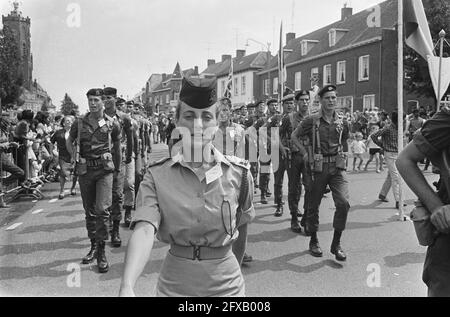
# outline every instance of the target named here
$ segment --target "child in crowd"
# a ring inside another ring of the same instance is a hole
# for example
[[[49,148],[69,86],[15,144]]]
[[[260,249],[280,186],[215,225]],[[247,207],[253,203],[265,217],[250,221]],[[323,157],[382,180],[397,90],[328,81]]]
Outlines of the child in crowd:
[[[356,162],[358,158],[360,161],[358,167],[358,171],[362,170],[361,169],[361,165],[363,164],[363,155],[366,151],[366,145],[363,139],[363,135],[360,131],[355,134],[355,139],[351,144],[351,150],[354,158],[353,159],[353,171],[356,171]]]
[[[366,140],[366,147],[369,149],[369,153],[370,157],[365,166],[364,171],[367,171],[368,167],[368,166],[373,160],[375,157],[376,167],[376,172],[380,174],[380,169],[382,169],[382,161],[380,160],[381,148],[373,142],[373,141],[369,135],[367,142]],[[371,135],[379,131],[379,126],[374,124],[371,128],[370,133]]]

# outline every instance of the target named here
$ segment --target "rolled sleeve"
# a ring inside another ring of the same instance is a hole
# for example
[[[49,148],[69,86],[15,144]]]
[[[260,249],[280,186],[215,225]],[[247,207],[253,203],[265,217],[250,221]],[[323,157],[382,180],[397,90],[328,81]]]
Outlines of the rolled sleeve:
[[[438,156],[445,149],[450,145],[450,111],[445,109],[444,109],[439,112],[432,118],[426,121],[422,128],[414,137],[413,141],[416,146],[422,154],[431,159]]]
[[[156,189],[155,182],[150,170],[146,171],[143,181],[141,183],[137,197],[136,204],[136,211],[134,214],[130,228],[130,229],[134,229],[135,225],[140,222],[144,221],[149,223],[154,226],[156,231],[158,231],[160,226],[161,221],[161,217],[158,200]]]
[[[254,187],[254,183],[252,175],[249,171],[247,174],[248,185],[249,183],[248,193],[246,198],[242,207],[242,214],[239,220],[239,226],[250,223],[252,222],[256,215],[255,210],[253,203]]]

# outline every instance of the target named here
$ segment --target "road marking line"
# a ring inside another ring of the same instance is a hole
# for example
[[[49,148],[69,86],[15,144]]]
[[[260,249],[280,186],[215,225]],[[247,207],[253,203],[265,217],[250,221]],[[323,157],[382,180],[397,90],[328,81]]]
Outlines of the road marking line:
[[[44,211],[44,209],[40,209],[33,211],[32,214],[38,214]]]
[[[24,223],[22,223],[22,222],[20,223],[16,223],[5,229],[6,231],[10,231],[15,229]]]
[[[53,203],[59,200],[56,198],[51,200],[50,199],[49,203]]]

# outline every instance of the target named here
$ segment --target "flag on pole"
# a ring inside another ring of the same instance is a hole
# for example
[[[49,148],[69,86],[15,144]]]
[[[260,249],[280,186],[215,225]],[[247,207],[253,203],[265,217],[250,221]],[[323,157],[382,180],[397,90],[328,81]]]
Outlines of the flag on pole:
[[[418,53],[426,60],[429,55],[433,56],[433,42],[430,31],[423,4],[421,0],[404,0],[404,20],[406,44]]]
[[[230,68],[228,77],[226,85],[226,88],[224,93],[224,97],[231,99],[232,95],[233,81],[233,60],[231,57],[230,62]]]
[[[279,76],[278,77],[279,84],[278,95],[278,97],[280,105],[283,97],[284,87],[286,80],[286,75],[284,61],[283,39],[283,30],[282,32],[283,26],[281,21],[280,32],[279,52],[278,55],[278,72]]]
[[[439,73],[439,67],[440,57],[434,56],[428,56],[428,61],[429,71],[432,82],[437,99],[439,96],[444,97],[447,90],[450,85],[450,57],[442,58],[441,81],[440,92],[438,91]]]

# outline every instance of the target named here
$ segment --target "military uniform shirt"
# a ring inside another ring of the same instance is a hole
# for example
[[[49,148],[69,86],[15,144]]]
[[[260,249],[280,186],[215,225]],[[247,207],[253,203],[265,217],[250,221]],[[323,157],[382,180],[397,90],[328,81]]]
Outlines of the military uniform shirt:
[[[95,160],[100,158],[103,153],[110,153],[114,142],[120,141],[120,126],[114,119],[104,114],[103,120],[105,121],[104,125],[101,128],[98,123],[93,125],[89,119],[91,114],[89,113],[84,116],[76,120],[72,126],[70,132],[70,136],[73,141],[78,138],[78,121],[82,120],[80,135],[80,156],[89,160]],[[109,140],[109,133],[111,133],[111,137]]]
[[[331,123],[329,123],[323,119],[321,110],[319,113],[305,118],[294,132],[293,136],[302,139],[307,138],[312,141],[313,126],[315,125],[315,118],[319,118],[320,126],[319,124],[320,144],[321,153],[325,156],[332,156],[338,154],[340,137],[340,131],[342,131],[341,143],[343,147],[343,152],[348,152],[348,145],[347,140],[349,136],[349,130],[348,123],[342,120],[342,119],[335,111],[334,118]]]
[[[153,225],[157,231],[157,236],[160,241],[183,246],[200,246],[219,247],[229,245],[239,236],[236,229],[232,237],[226,233],[225,225],[229,233],[231,228],[236,228],[236,213],[243,169],[239,159],[234,157],[225,157],[213,147],[215,162],[220,165],[223,175],[209,184],[206,183],[205,173],[203,168],[196,172],[183,161],[181,151],[183,142],[178,142],[174,147],[173,152],[177,154],[159,164],[148,167],[140,187],[136,204],[136,212],[133,219],[132,228],[137,222],[146,221]],[[248,172],[249,191],[243,206],[243,211],[239,224],[249,223],[255,216],[255,211],[252,203],[253,197],[253,180],[250,172]]]

